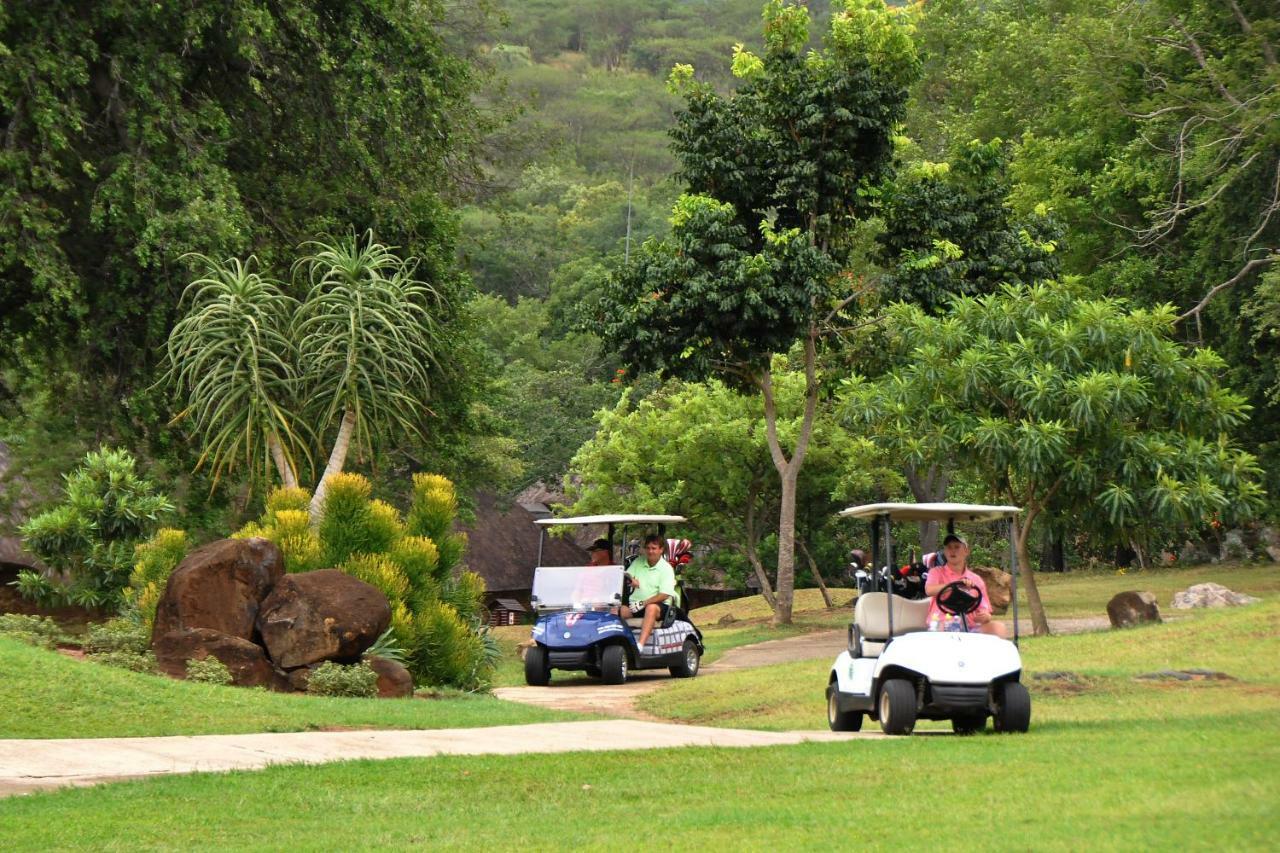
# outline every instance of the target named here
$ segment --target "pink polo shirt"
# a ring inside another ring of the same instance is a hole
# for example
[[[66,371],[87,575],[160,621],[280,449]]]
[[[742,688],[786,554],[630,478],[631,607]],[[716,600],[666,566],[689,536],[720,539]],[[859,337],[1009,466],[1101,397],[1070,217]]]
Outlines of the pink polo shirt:
[[[984,580],[978,575],[967,568],[957,573],[945,564],[929,569],[928,580],[930,586],[940,583],[948,584],[966,578],[970,580],[980,593],[981,601],[975,612],[991,613],[991,608]],[[945,626],[948,621],[959,621],[959,617],[944,613],[937,605],[936,597],[931,597],[927,620],[931,630],[946,630]]]

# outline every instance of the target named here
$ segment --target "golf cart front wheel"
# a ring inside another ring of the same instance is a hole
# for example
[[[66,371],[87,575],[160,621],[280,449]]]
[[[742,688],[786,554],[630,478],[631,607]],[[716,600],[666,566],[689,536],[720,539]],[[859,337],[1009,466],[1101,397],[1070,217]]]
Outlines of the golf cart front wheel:
[[[550,668],[546,650],[542,646],[536,645],[526,649],[524,662],[526,683],[531,686],[546,686],[550,680]]]
[[[861,730],[864,714],[860,711],[840,711],[837,684],[833,682],[827,687],[827,715],[830,730],[838,732],[856,732]]]
[[[697,676],[700,666],[700,652],[695,642],[691,639],[686,639],[683,646],[681,663],[668,669],[672,677],[683,678],[691,678]]]
[[[997,687],[996,694],[995,712],[993,716],[994,727],[997,732],[1024,733],[1028,731],[1031,714],[1031,700],[1027,688],[1019,682],[1006,682]]]
[[[601,656],[601,678],[605,684],[623,684],[627,678],[627,656],[624,648],[619,645],[612,645],[605,648]]]
[[[911,733],[914,727],[917,713],[915,688],[911,681],[904,679],[890,679],[883,684],[879,699],[879,719],[884,734],[895,735],[906,735]]]

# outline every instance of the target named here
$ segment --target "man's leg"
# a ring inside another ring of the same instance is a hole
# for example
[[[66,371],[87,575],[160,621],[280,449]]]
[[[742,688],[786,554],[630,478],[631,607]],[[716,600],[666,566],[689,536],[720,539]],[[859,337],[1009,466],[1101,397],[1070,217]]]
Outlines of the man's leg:
[[[644,614],[639,643],[642,648],[645,645],[654,627],[661,609],[659,604],[651,603],[644,608]]]
[[[1004,625],[993,620],[981,625],[981,632],[1007,639],[1007,631]]]

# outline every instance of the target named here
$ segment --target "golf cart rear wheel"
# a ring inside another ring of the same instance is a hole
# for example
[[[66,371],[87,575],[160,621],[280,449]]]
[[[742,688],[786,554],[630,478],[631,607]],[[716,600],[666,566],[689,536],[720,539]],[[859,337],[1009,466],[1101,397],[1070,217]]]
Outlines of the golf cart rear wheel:
[[[1011,682],[1000,684],[996,691],[995,712],[993,716],[994,727],[997,732],[1024,733],[1028,731],[1031,714],[1031,702],[1029,691],[1019,682]]]
[[[833,682],[827,687],[827,714],[829,727],[832,731],[843,732],[856,732],[861,730],[864,714],[860,711],[840,711],[839,706],[837,683]]]
[[[550,680],[550,669],[546,651],[542,646],[535,645],[526,650],[524,663],[526,683],[531,686],[546,686]]]
[[[986,724],[986,714],[969,714],[967,715],[960,715],[953,718],[952,723],[953,733],[960,735],[967,735],[974,734],[983,730]]]
[[[668,668],[672,677],[683,678],[691,678],[697,676],[700,666],[700,652],[693,639],[686,639],[683,646],[681,663]]]
[[[627,678],[627,658],[625,650],[621,645],[612,645],[605,648],[601,656],[601,678],[605,684],[624,684]]]
[[[879,719],[883,732],[890,735],[907,735],[913,731],[917,713],[915,686],[907,679],[890,679],[883,684],[879,699]]]

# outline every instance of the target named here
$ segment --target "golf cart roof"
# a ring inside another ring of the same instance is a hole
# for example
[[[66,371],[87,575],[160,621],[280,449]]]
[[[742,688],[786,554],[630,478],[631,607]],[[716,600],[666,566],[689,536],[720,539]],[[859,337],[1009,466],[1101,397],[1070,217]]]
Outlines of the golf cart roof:
[[[989,521],[1016,516],[1020,511],[1019,507],[949,503],[877,503],[846,508],[838,513],[839,517],[871,519],[887,515],[894,521]]]
[[[561,518],[545,518],[536,520],[535,524],[542,526],[614,524],[643,524],[647,523],[660,524],[686,522],[687,518],[677,515],[619,514],[607,515],[583,516]]]

